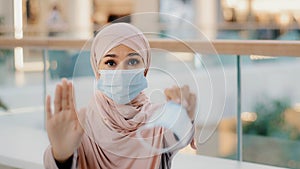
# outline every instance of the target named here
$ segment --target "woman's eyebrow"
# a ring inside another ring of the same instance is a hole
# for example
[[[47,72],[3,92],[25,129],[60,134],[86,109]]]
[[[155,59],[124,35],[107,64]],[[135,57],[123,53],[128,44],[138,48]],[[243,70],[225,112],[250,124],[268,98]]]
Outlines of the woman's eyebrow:
[[[140,56],[140,54],[136,52],[131,52],[133,53],[130,53],[126,56],[137,56],[135,55]]]
[[[115,54],[107,54],[103,57],[117,57],[117,55]]]

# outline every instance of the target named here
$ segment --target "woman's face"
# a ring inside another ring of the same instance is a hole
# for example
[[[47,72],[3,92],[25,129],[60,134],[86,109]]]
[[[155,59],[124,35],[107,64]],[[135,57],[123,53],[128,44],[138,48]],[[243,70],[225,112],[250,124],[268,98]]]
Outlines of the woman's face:
[[[120,45],[118,46],[113,48],[104,55],[101,60],[99,65],[98,66],[98,70],[105,70],[124,69],[124,70],[133,69],[143,68],[146,66],[145,65],[142,58],[137,52],[130,48],[124,45]]]

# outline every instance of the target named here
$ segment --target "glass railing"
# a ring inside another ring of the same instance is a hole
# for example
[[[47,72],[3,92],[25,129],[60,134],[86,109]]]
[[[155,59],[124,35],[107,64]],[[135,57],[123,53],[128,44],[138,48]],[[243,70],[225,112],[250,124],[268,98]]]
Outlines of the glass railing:
[[[217,40],[210,42],[215,50],[207,50],[208,42],[196,41],[188,41],[184,44],[180,42],[166,39],[150,39],[151,48],[158,49],[152,53],[152,67],[163,69],[173,73],[184,79],[188,78],[182,63],[194,73],[199,86],[199,112],[196,135],[197,139],[201,133],[207,131],[212,133],[206,138],[198,142],[198,147],[196,151],[188,148],[184,149],[181,153],[197,154],[224,158],[290,168],[300,168],[300,128],[299,124],[300,116],[300,80],[297,76],[300,72],[300,42],[296,41],[243,41]],[[44,129],[44,99],[46,94],[54,95],[55,84],[63,77],[70,79],[82,86],[87,85],[91,82],[92,74],[89,63],[89,51],[82,48],[89,49],[90,42],[83,40],[51,39],[24,39],[20,40],[8,39],[0,39],[0,99],[4,106],[0,109],[0,125],[17,126],[28,126],[40,129]],[[222,94],[213,95],[222,104],[217,104],[220,108],[219,117],[206,122],[202,117],[207,117],[209,113],[213,113],[208,105],[213,94],[206,90],[211,87],[210,80],[211,76],[218,77],[217,69],[223,70],[222,77],[224,75],[225,91],[217,89],[223,84],[222,80],[214,92],[225,92],[224,104],[222,98]],[[165,87],[164,79],[160,77],[160,72],[153,71],[149,81],[159,78],[152,86]],[[212,62],[204,64],[197,61],[197,57],[214,57],[218,54],[222,67],[213,60],[207,60]],[[81,98],[75,101],[84,106],[88,94],[84,88],[79,90]],[[192,53],[191,48],[201,52],[196,54]],[[170,54],[164,53],[160,50],[168,50]],[[208,76],[207,72],[208,68],[211,72]]]

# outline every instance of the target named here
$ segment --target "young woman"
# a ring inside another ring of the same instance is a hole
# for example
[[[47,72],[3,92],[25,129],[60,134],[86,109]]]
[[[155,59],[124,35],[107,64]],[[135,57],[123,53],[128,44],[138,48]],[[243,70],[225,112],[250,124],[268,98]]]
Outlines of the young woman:
[[[103,27],[93,40],[91,51],[91,64],[95,75],[95,79],[97,83],[93,98],[87,107],[77,112],[74,100],[72,83],[64,79],[56,87],[54,103],[54,112],[51,108],[51,100],[49,95],[46,100],[47,120],[47,130],[49,139],[51,144],[46,150],[44,156],[44,166],[48,169],[76,168],[85,169],[89,168],[93,169],[100,168],[110,169],[115,168],[128,168],[132,169],[151,168],[171,168],[171,161],[176,152],[187,145],[192,142],[194,133],[193,122],[195,108],[196,98],[194,94],[190,92],[188,86],[165,89],[165,95],[168,102],[163,105],[157,105],[151,104],[148,98],[143,91],[147,86],[146,76],[150,66],[151,57],[149,44],[142,32],[132,25],[124,23],[116,23]],[[144,127],[155,120],[154,115],[160,111],[163,113],[159,125],[152,125],[152,127]],[[175,115],[177,111],[177,121]],[[144,130],[138,130],[144,128]]]

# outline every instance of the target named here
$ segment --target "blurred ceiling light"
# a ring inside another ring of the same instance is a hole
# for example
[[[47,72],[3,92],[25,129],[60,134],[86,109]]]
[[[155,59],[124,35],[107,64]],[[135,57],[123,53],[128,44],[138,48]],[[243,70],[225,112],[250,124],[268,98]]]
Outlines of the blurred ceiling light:
[[[239,0],[227,0],[223,1],[224,6],[228,7],[229,8],[235,8],[238,1]]]
[[[37,61],[33,62],[26,62],[25,61],[23,70],[29,72],[36,72],[36,71],[40,72],[44,70],[44,65],[42,61]],[[48,70],[50,66],[49,62],[46,62],[46,70]]]
[[[231,9],[224,9],[223,12],[224,18],[227,22],[228,21],[232,20],[234,13],[233,15],[233,10]]]
[[[270,59],[276,59],[276,57],[269,56],[257,55],[250,55],[250,59],[253,60],[257,60]]]
[[[276,4],[280,3],[280,1],[276,3],[272,2],[273,1],[263,0],[253,0],[251,5],[252,10],[256,13],[263,12],[275,13],[279,11],[278,6]]]
[[[22,4],[22,0],[14,0],[14,29],[15,29],[14,31],[14,35],[16,39],[22,39],[23,37],[23,21],[21,20],[23,20],[22,16],[23,18]]]
[[[22,0],[14,0],[13,4],[14,10],[14,37],[17,39],[22,39],[23,37],[23,15],[22,4]],[[19,47],[15,47],[17,48],[14,48],[14,56],[15,60],[14,61],[15,69],[19,71],[23,69],[24,65],[23,60],[23,48]]]
[[[19,71],[24,72],[22,71],[32,72],[39,71],[43,71],[44,69],[44,65],[42,61],[28,62],[24,62],[23,53],[23,48],[19,47],[16,47],[14,50],[14,65],[16,70]],[[49,62],[47,60],[46,65],[46,70],[48,70],[50,66]]]
[[[202,64],[202,55],[199,53],[195,53],[194,58],[194,62],[195,68],[199,70],[199,69],[203,69],[204,68]]]
[[[17,48],[14,48],[14,63],[15,69],[19,71],[23,69],[24,65],[23,58],[23,48],[19,47],[15,47]]]
[[[256,12],[263,12],[276,13],[280,11],[299,11],[300,1],[298,0],[275,0],[277,1],[271,0],[252,0],[252,9]]]
[[[243,1],[239,1],[235,9],[237,14],[237,20],[238,22],[242,22],[246,21],[249,14],[249,6],[247,1],[245,0],[241,0]]]
[[[253,122],[257,120],[257,113],[253,112],[242,112],[241,117],[242,120],[248,122]]]
[[[247,12],[249,8],[248,6],[248,2],[245,0],[241,0],[243,1],[239,1],[237,4],[236,9],[238,11]]]
[[[280,25],[285,26],[289,25],[291,23],[292,19],[291,15],[290,15],[287,13],[283,13],[281,14],[280,15],[278,21]]]

